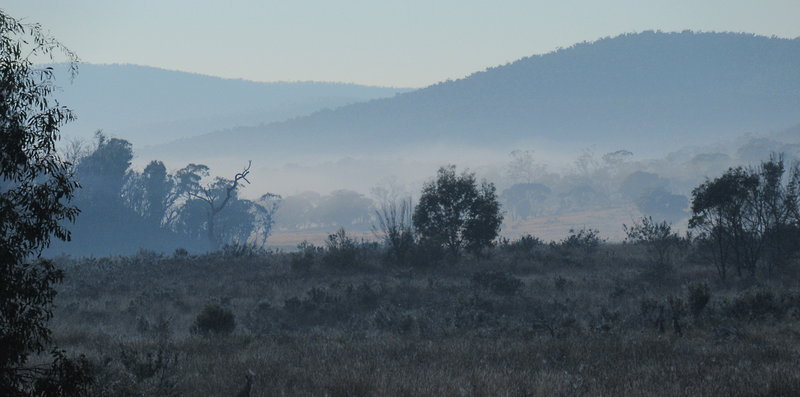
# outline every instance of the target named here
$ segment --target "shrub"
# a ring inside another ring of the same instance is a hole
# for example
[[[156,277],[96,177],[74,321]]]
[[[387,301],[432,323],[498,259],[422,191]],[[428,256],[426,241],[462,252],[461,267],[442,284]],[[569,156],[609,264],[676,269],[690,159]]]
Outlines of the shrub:
[[[197,317],[192,328],[192,332],[207,336],[213,335],[218,336],[227,335],[233,332],[236,326],[234,314],[230,310],[215,304],[207,304]]]
[[[643,245],[647,250],[655,266],[662,268],[669,268],[672,262],[671,258],[672,254],[681,244],[682,240],[677,234],[673,232],[671,224],[665,221],[661,222],[654,221],[652,217],[642,217],[639,221],[635,221],[630,227],[623,223],[623,228],[626,234],[626,242]]]
[[[681,298],[669,295],[667,300],[669,308],[670,316],[672,321],[674,333],[679,336],[682,336],[682,330],[680,324],[680,320],[684,315],[686,311],[686,304]]]
[[[354,268],[358,267],[360,264],[358,260],[358,247],[355,240],[346,235],[344,228],[340,228],[337,232],[329,235],[326,244],[326,252],[322,259],[323,264],[331,268],[341,269]]]
[[[415,239],[412,227],[411,215],[413,207],[410,197],[401,201],[399,205],[395,202],[389,202],[384,204],[380,210],[376,210],[376,217],[379,223],[373,226],[373,231],[375,235],[383,239],[387,249],[387,258],[395,264],[406,265],[410,258],[415,244]]]
[[[189,253],[185,248],[180,247],[175,249],[173,256],[176,258],[184,258],[188,257]]]
[[[244,257],[253,257],[265,255],[265,251],[261,248],[253,244],[245,243],[241,243],[236,242],[223,245],[221,249],[224,256],[229,257],[237,258]]]
[[[304,241],[297,245],[298,252],[292,253],[290,259],[290,267],[293,272],[302,273],[306,273],[310,271],[312,266],[314,265],[316,256],[319,249],[315,246],[307,241]]]
[[[657,300],[650,298],[644,298],[640,303],[640,312],[642,317],[646,323],[651,324],[661,332],[664,332],[665,310],[664,304],[657,301]]]
[[[569,229],[569,235],[558,243],[561,248],[570,249],[577,249],[585,251],[587,253],[591,253],[597,250],[597,249],[604,240],[600,238],[599,229],[583,228],[579,230]]]
[[[737,319],[754,320],[762,319],[771,314],[777,318],[781,317],[783,313],[782,309],[779,304],[773,293],[769,291],[759,291],[754,293],[746,293],[738,296],[728,305],[727,310],[728,315]]]
[[[710,300],[711,294],[708,284],[704,283],[694,283],[688,285],[688,301],[689,307],[694,317],[699,317],[699,316]]]
[[[472,284],[479,288],[487,290],[499,295],[513,295],[519,292],[523,286],[523,282],[518,278],[506,273],[494,271],[476,272],[472,277]]]
[[[506,245],[509,250],[513,252],[529,253],[538,247],[542,246],[544,243],[542,240],[534,236],[529,234],[522,236],[518,239],[507,243]]]

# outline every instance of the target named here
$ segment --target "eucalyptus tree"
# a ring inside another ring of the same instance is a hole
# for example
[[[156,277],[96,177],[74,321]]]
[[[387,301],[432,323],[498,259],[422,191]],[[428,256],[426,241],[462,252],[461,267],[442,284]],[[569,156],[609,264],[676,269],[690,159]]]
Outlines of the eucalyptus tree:
[[[89,380],[86,359],[70,360],[64,352],[53,347],[47,322],[52,316],[52,303],[56,294],[55,285],[63,279],[64,273],[51,262],[38,259],[39,254],[49,245],[52,236],[67,241],[71,236],[64,223],[75,220],[79,210],[69,203],[78,185],[72,177],[70,165],[61,159],[56,152],[60,126],[73,119],[72,112],[51,98],[55,88],[52,68],[36,68],[31,60],[65,55],[71,71],[76,72],[77,57],[57,41],[44,33],[40,26],[24,24],[0,11],[0,391],[7,396],[42,395],[72,395],[82,393]],[[49,349],[53,359],[47,364],[31,364],[30,355],[43,353]]]

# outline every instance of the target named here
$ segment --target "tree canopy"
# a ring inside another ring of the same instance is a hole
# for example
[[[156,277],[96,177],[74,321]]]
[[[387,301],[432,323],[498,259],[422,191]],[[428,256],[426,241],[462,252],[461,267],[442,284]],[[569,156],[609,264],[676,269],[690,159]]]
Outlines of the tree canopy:
[[[72,361],[62,352],[52,347],[47,322],[52,316],[52,302],[56,294],[54,285],[63,279],[63,272],[49,262],[34,259],[50,244],[51,236],[68,241],[70,234],[64,223],[75,219],[78,209],[69,204],[77,185],[72,178],[69,165],[57,155],[55,147],[60,126],[73,119],[72,113],[50,97],[54,90],[52,68],[35,69],[30,58],[39,56],[65,55],[74,69],[77,57],[42,31],[38,25],[25,25],[0,11],[0,126],[0,237],[0,347],[0,388],[4,395],[71,395],[79,393],[88,381],[85,360]],[[47,365],[31,365],[28,361],[30,355],[44,352],[50,347],[53,361]]]
[[[498,234],[503,219],[493,183],[484,182],[478,185],[474,173],[465,172],[460,175],[456,174],[456,167],[451,165],[439,169],[436,179],[425,184],[418,204],[413,215],[413,224],[423,243],[444,247],[455,257],[463,247],[477,253],[483,248],[490,246]]]

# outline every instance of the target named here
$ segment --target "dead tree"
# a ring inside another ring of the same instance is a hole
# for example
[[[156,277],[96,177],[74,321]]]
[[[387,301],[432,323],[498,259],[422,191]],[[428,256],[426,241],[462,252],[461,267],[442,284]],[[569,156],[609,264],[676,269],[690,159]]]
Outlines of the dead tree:
[[[248,161],[248,165],[244,168],[242,172],[237,173],[232,180],[226,181],[219,177],[217,184],[209,186],[198,186],[195,190],[187,192],[190,197],[203,201],[208,205],[207,212],[207,230],[209,239],[217,248],[220,244],[215,232],[215,220],[218,215],[228,204],[243,181],[249,184],[247,177],[250,171],[252,161]],[[222,197],[219,196],[220,186],[223,182],[228,184],[221,189],[224,193]]]

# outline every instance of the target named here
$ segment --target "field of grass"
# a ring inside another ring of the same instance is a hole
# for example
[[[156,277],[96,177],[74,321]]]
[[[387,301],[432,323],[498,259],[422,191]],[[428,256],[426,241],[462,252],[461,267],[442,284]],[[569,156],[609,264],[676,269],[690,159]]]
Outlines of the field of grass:
[[[56,300],[57,308],[51,324],[57,344],[72,354],[85,354],[94,366],[94,395],[233,396],[244,386],[248,370],[254,373],[251,396],[412,396],[733,395],[800,396],[800,280],[792,267],[771,278],[717,280],[715,270],[700,253],[687,246],[675,253],[671,267],[655,266],[642,247],[628,244],[603,244],[596,248],[521,241],[497,247],[484,258],[467,256],[424,266],[392,266],[378,245],[362,245],[348,263],[331,259],[325,249],[311,250],[309,254],[231,251],[199,256],[142,254],[130,257],[57,260],[68,274]],[[229,333],[223,317],[200,325],[197,317],[207,307],[235,316],[235,328]]]

